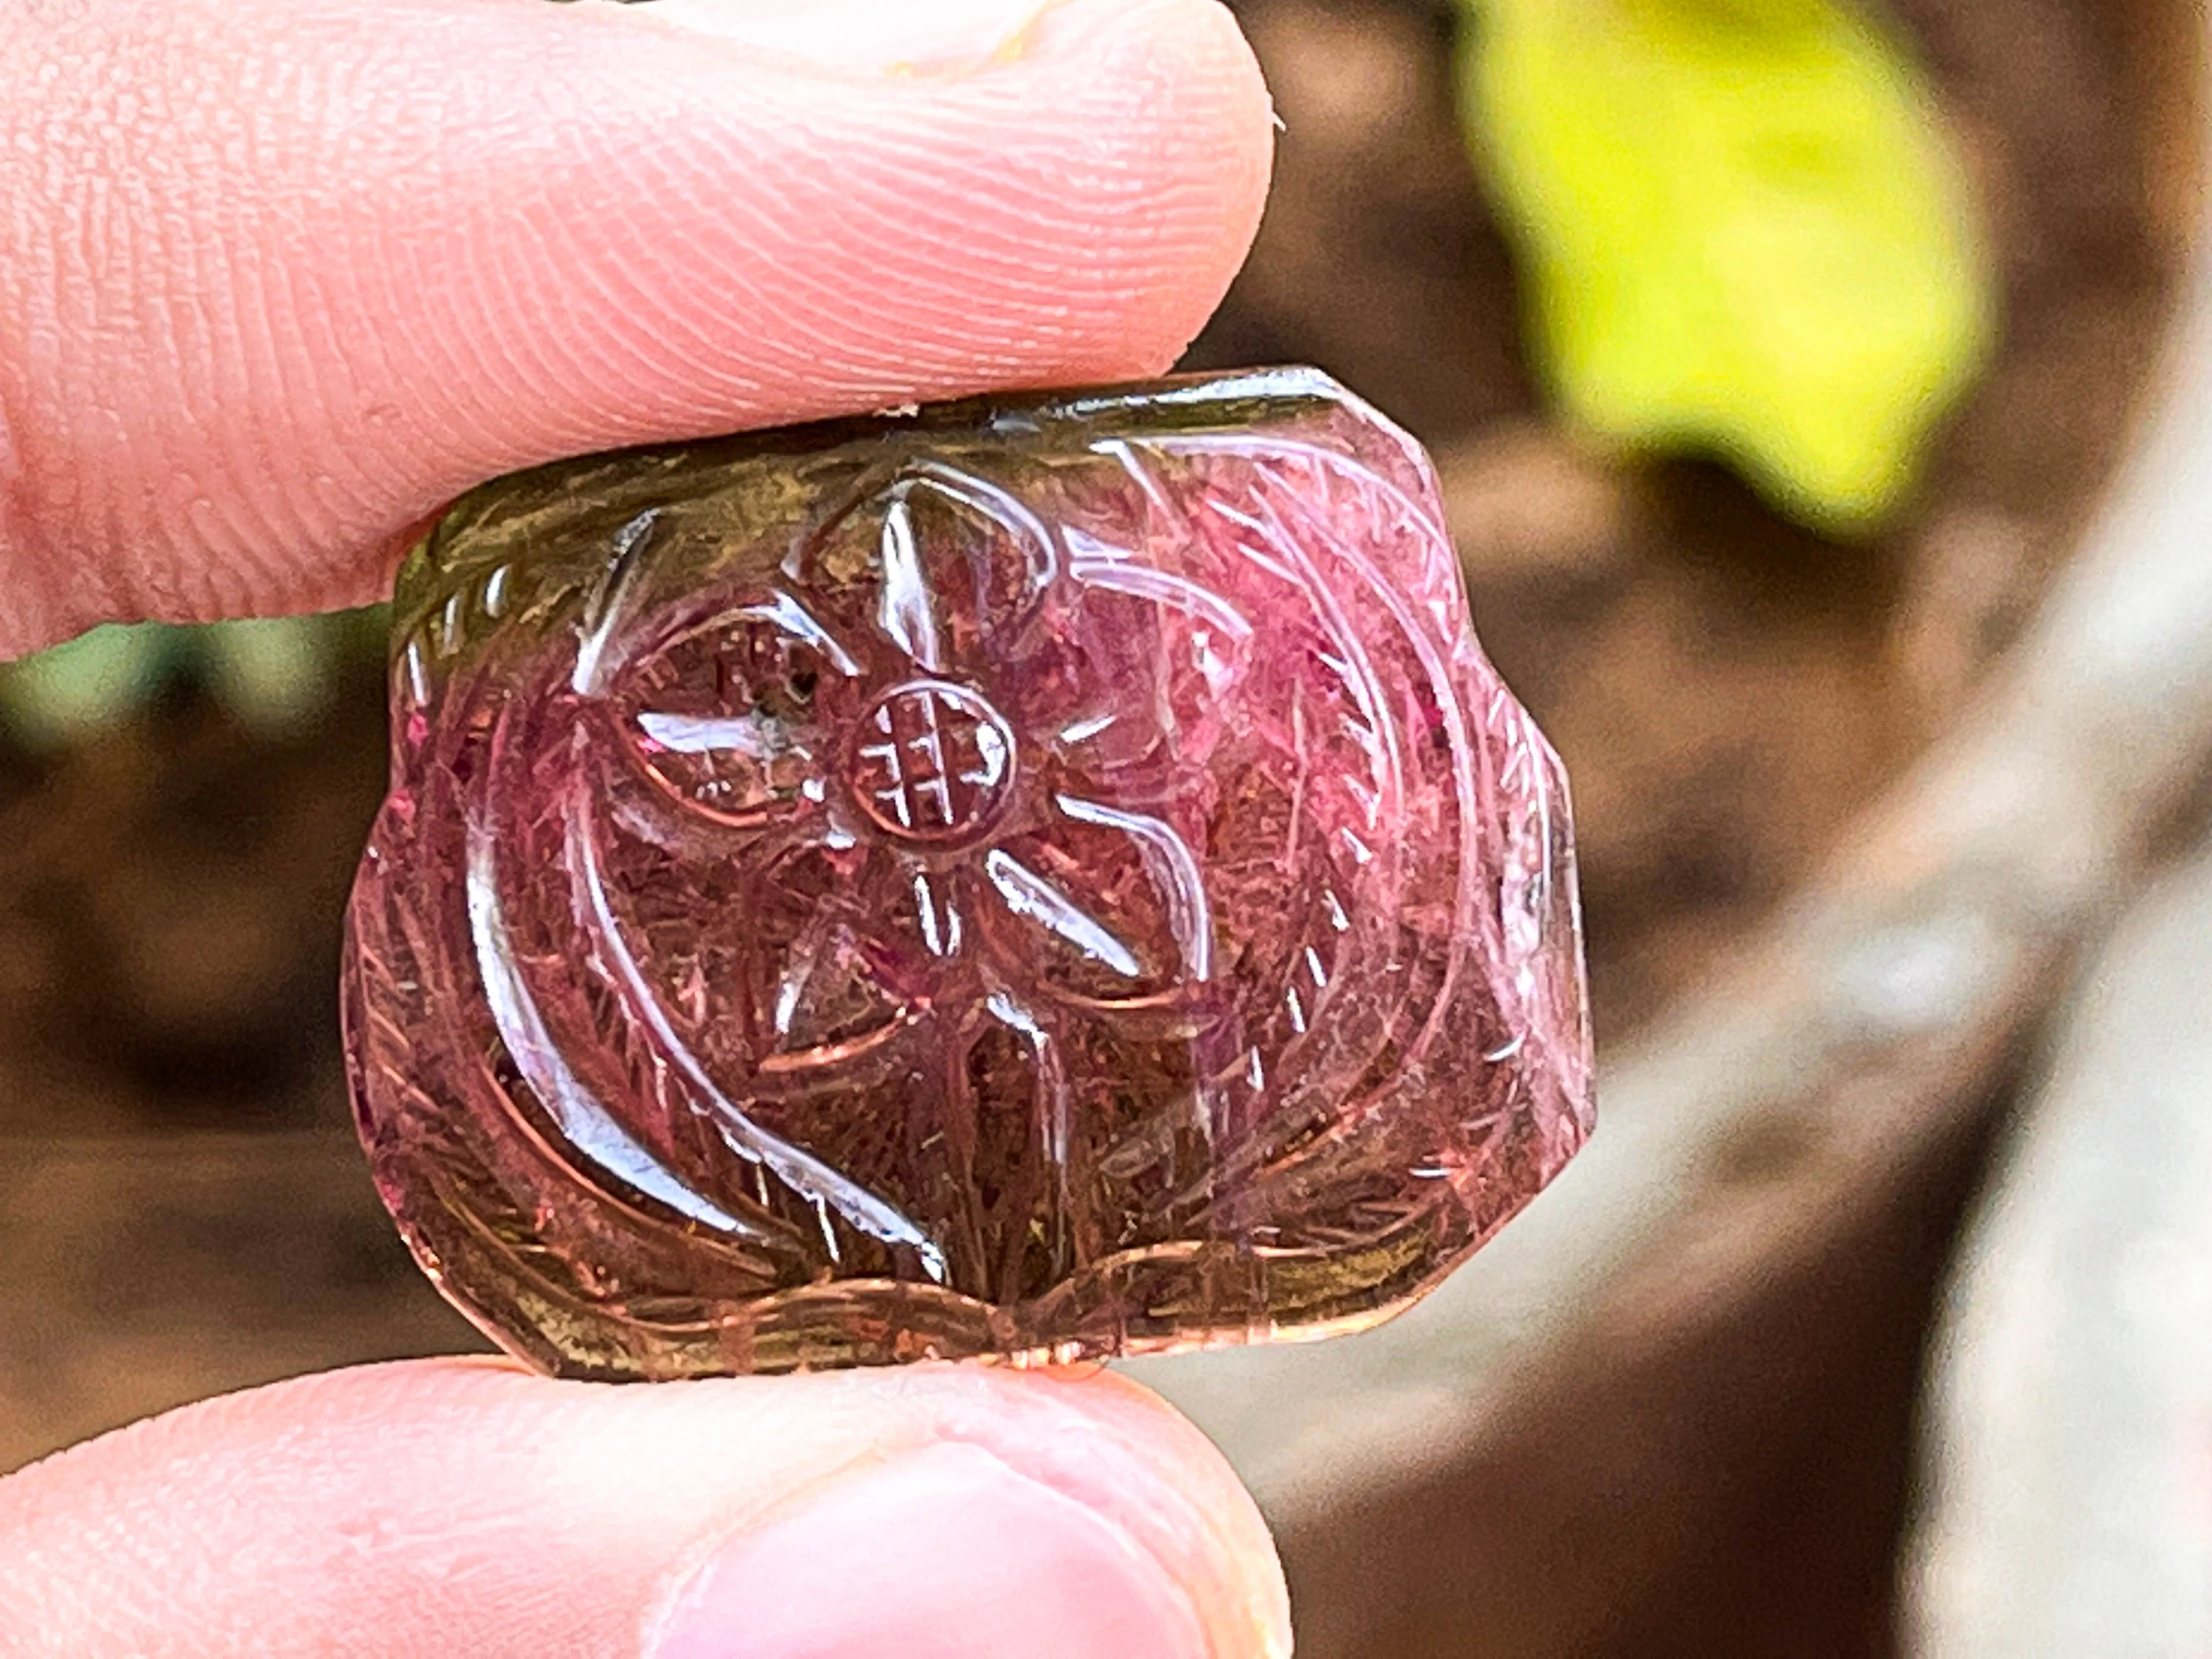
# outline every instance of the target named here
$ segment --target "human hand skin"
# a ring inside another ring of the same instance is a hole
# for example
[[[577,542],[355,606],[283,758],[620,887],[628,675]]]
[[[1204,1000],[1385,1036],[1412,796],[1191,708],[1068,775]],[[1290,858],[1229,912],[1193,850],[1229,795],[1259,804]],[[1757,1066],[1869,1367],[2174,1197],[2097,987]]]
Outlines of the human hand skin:
[[[441,503],[483,477],[561,455],[986,390],[1145,376],[1167,366],[1213,307],[1249,244],[1266,190],[1272,135],[1265,88],[1217,0],[5,0],[0,40],[0,655],[38,647],[104,619],[270,614],[363,602],[381,594],[399,549]],[[0,1480],[0,1655],[720,1659],[1243,1659],[1290,1651],[1285,1591],[1263,1525],[1215,1451],[1164,1406],[1119,1378],[956,1366],[619,1389],[543,1380],[498,1360],[442,1360],[337,1372],[185,1409]]]

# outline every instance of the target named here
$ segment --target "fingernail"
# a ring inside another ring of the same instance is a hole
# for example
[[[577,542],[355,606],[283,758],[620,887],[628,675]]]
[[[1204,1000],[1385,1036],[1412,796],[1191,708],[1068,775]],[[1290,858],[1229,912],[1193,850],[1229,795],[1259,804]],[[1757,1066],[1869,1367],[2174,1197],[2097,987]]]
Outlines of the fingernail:
[[[1212,1651],[1192,1596],[1138,1542],[1109,1520],[970,1445],[943,1443],[838,1477],[722,1546],[677,1593],[647,1650],[651,1659],[1194,1659]]]
[[[888,74],[957,72],[1019,56],[1034,26],[1059,0],[651,0],[645,15],[826,69]]]

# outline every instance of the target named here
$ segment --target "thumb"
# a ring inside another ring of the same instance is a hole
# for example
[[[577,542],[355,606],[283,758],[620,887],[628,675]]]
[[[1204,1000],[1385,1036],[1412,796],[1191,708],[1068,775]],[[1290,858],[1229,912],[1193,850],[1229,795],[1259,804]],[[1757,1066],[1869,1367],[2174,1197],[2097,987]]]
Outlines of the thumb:
[[[1272,136],[1258,71],[1218,0],[17,0],[0,14],[0,210],[11,231],[0,246],[0,655],[117,617],[192,617],[327,606],[377,598],[399,539],[452,496],[488,476],[563,454],[1012,386],[1121,378],[1162,369],[1197,331],[1244,253],[1264,195]]]
[[[26,1659],[343,1653],[363,1659],[1271,1659],[1291,1652],[1283,1584],[1259,1517],[1210,1445],[1154,1399],[1109,1374],[1082,1379],[963,1367],[624,1388],[548,1382],[497,1364],[442,1361],[333,1374],[193,1407],[83,1447],[0,1482],[0,1652]]]

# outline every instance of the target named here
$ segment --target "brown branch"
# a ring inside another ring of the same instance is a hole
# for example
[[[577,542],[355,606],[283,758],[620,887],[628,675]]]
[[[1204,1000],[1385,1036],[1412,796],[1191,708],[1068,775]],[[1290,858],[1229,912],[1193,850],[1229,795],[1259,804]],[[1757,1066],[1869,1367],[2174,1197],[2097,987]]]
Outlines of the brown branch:
[[[2173,812],[2212,755],[2212,271],[2197,276],[2160,406],[2112,501],[1998,682],[1861,827],[1848,852],[1749,951],[1739,968],[1605,1068],[1599,1136],[1554,1190],[1421,1307],[1377,1334],[1324,1346],[1192,1357],[1138,1368],[1221,1441],[1288,1537],[1330,1538],[1328,1516],[1421,1479],[1480,1444],[1519,1388],[1542,1387],[1565,1355],[1601,1352],[1607,1329],[1655,1316],[1649,1291],[1708,1311],[1748,1295],[1779,1261],[1816,1253],[1975,1123],[1990,1068],[2043,1010],[2083,941],[2100,930],[2142,878],[2152,828]]]
[[[2151,886],[2080,979],[2047,1074],[2033,1092],[1990,1200],[1969,1235],[1936,1355],[1925,1484],[1935,1498],[1911,1552],[1911,1652],[1934,1656],[2212,1653],[2212,849],[2203,849],[2189,867]]]

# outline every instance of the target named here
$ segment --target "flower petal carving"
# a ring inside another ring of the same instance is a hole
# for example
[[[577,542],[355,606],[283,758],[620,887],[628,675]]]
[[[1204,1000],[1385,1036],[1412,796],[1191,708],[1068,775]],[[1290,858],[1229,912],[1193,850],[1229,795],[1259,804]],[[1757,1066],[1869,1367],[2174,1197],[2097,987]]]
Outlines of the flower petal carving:
[[[744,595],[678,629],[627,665],[610,703],[628,744],[650,779],[681,806],[733,828],[759,828],[790,820],[823,802],[825,763],[841,711],[853,702],[862,667],[856,657],[798,597],[779,587]]]
[[[1254,625],[1231,599],[1196,580],[1079,533],[1070,533],[1067,610],[1055,639],[1040,642],[1017,661],[1017,701],[1024,728],[1045,734],[1074,785],[1085,792],[1119,799],[1162,799],[1191,780],[1202,779],[1223,735],[1223,721],[1251,668]]]
[[[1048,825],[990,849],[982,872],[994,902],[977,905],[999,975],[1008,982],[1036,987],[1056,999],[1103,1011],[1194,1003],[1214,975],[1213,915],[1197,856],[1183,834],[1166,819],[1069,796],[1056,798]]]
[[[952,675],[1010,654],[1039,616],[1061,574],[1064,562],[1058,538],[1028,506],[999,485],[942,463],[919,462],[844,507],[793,556],[793,580],[830,611],[874,671],[906,678],[917,675]]]

